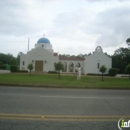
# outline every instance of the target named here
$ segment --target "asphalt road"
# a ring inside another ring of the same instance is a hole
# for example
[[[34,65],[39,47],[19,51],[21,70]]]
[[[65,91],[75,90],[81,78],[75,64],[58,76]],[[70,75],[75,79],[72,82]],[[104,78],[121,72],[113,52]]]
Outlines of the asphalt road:
[[[104,90],[96,89],[98,90],[92,89],[59,89],[57,88],[53,89],[49,88],[44,88],[10,87],[0,87],[0,130],[12,130],[19,129],[30,130],[34,129],[41,130],[39,129],[46,130],[65,130],[63,129],[70,130],[68,129],[75,130],[94,130],[98,129],[102,130],[103,129],[107,130],[111,129],[118,130],[117,123],[120,118],[130,119],[130,90]]]

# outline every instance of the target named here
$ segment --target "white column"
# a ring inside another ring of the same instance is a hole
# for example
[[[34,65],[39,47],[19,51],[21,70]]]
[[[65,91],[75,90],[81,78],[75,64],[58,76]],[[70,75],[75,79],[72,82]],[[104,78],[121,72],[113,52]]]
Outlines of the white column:
[[[67,67],[66,72],[68,72],[68,68],[69,64],[66,62],[67,63]]]
[[[75,72],[75,64],[73,62],[73,72]]]

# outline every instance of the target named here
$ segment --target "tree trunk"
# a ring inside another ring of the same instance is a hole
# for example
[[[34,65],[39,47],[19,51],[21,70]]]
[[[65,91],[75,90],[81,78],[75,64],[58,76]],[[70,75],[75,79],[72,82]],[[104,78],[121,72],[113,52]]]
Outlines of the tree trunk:
[[[31,75],[31,69],[30,71],[30,77]]]
[[[130,78],[130,73],[129,75],[129,80]]]
[[[102,81],[104,81],[103,76],[103,72],[102,75]]]
[[[58,73],[59,77],[60,80],[60,70]]]

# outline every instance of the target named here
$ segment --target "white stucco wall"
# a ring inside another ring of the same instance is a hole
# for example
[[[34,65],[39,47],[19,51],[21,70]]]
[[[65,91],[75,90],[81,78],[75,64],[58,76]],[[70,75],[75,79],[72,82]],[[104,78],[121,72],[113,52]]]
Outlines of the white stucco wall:
[[[52,53],[45,49],[41,47],[37,47],[39,48],[36,48],[30,51],[25,55],[21,55],[20,66],[21,71],[24,67],[26,71],[27,69],[28,64],[33,63],[34,67],[33,72],[35,69],[35,61],[38,60],[43,61],[44,65],[43,66],[43,70],[44,72],[53,71],[54,69],[54,60],[56,60],[59,58],[56,59],[56,56],[54,59],[53,53]],[[25,65],[23,67],[23,61],[25,61]]]
[[[89,73],[93,73],[98,74],[100,73],[98,67],[98,65],[96,64],[100,63],[99,69],[102,65],[105,65],[107,68],[107,72],[105,73],[108,73],[108,71],[112,66],[112,59],[105,54],[101,51],[102,52],[95,51],[94,54],[90,55],[85,57],[85,66],[84,71],[85,69],[85,74]]]
[[[40,47],[45,49],[52,53],[53,53],[52,45],[50,44],[46,44],[42,43],[44,44],[41,43],[39,44],[35,44],[35,48],[39,48]]]
[[[105,65],[107,68],[108,71],[112,66],[112,59],[105,54],[103,52],[101,47],[99,46],[96,48],[94,54],[85,57],[84,56],[85,60],[67,60],[69,59],[62,60],[60,59],[59,61],[59,56],[54,56],[53,49],[51,44],[46,44],[42,43],[44,44],[35,44],[35,48],[28,52],[26,53],[28,54],[22,54],[20,57],[20,70],[27,70],[27,68],[28,64],[32,63],[34,67],[33,71],[35,71],[35,62],[36,60],[43,61],[44,65],[43,66],[43,70],[44,72],[53,71],[55,70],[54,65],[55,61],[56,63],[58,62],[67,63],[67,71],[65,72],[69,72],[69,67],[70,63],[73,63],[74,67],[73,72],[75,72],[76,68],[76,64],[79,63],[83,74],[91,73],[95,73],[96,74],[100,73],[98,68],[97,65],[99,62],[100,64],[100,68],[103,65]],[[24,60],[24,64],[23,66],[23,62]]]
[[[26,61],[27,57],[26,59],[27,55],[26,54],[22,54],[20,57],[20,70],[27,70],[27,64],[26,66],[27,60]],[[24,66],[23,64],[24,61]]]
[[[77,62],[78,63],[80,63],[80,67],[82,68],[82,73],[84,73],[84,61],[76,60],[58,60],[64,64],[65,63],[67,63],[67,72],[69,72],[69,69],[68,71],[69,67],[68,69],[69,66],[71,62],[72,63],[74,64],[74,68],[73,72],[75,72]]]

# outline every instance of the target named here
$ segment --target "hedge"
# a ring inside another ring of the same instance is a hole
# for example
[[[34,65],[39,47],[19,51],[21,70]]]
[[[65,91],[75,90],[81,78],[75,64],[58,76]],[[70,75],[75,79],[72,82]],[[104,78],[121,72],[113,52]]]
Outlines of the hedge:
[[[89,73],[86,75],[91,76],[102,76],[102,74]],[[109,74],[103,74],[103,76],[109,76]]]
[[[28,73],[28,71],[26,70],[18,70],[15,72],[24,73]]]
[[[48,71],[48,73],[53,74],[57,74],[57,71]]]
[[[0,65],[0,69],[2,70],[6,70],[6,65]]]
[[[112,76],[116,76],[118,72],[118,69],[116,68],[113,68],[109,69],[109,75]]]
[[[13,72],[17,72],[18,68],[16,65],[11,65],[10,67],[10,71]]]

